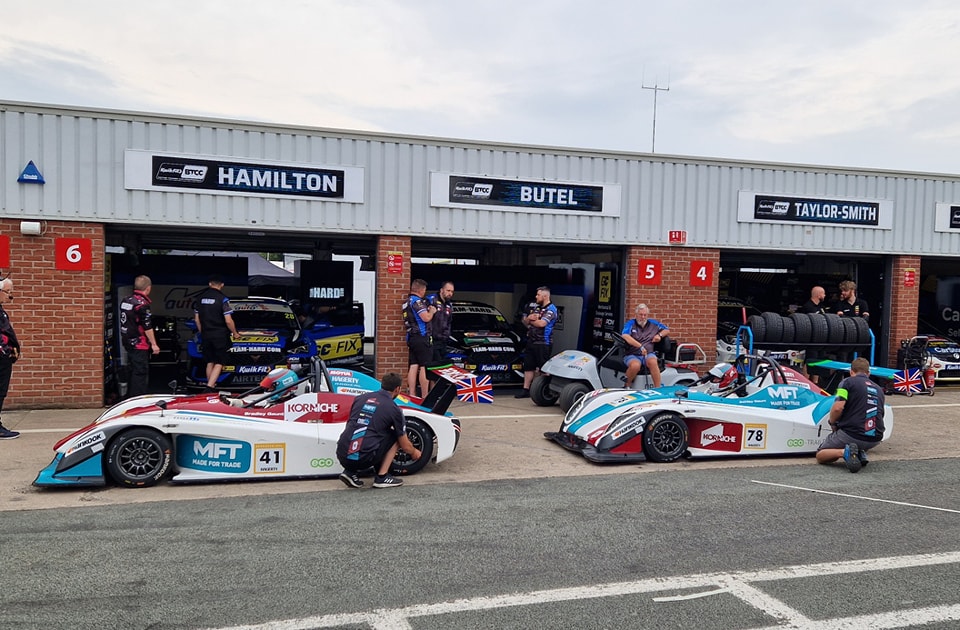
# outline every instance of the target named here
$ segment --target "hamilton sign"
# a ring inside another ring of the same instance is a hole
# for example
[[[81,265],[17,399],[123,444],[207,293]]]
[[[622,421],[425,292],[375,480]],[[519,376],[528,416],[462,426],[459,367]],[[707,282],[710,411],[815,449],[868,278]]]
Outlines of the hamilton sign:
[[[363,203],[363,168],[342,166],[332,167],[313,165],[251,162],[246,160],[203,156],[163,154],[128,149],[125,153],[125,185],[127,189],[190,191],[211,194],[235,194],[280,197],[301,197],[322,200]]]

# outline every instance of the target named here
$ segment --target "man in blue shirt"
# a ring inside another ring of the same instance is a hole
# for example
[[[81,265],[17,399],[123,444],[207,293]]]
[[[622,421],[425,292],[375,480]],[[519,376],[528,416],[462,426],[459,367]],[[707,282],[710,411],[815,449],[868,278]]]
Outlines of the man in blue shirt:
[[[551,356],[552,352],[552,332],[558,318],[558,312],[556,306],[551,303],[551,296],[550,289],[544,285],[537,289],[536,298],[536,307],[523,317],[522,321],[527,328],[527,343],[524,353],[524,381],[523,390],[514,398],[528,398],[530,394],[530,386],[536,374]]]
[[[430,323],[438,309],[425,298],[427,284],[425,280],[415,278],[411,283],[410,293],[402,308],[402,317],[406,332],[406,340],[408,347],[408,358],[409,362],[408,379],[409,393],[413,396],[418,396],[417,389],[418,382],[420,386],[419,396],[425,397],[428,392],[428,380],[426,374],[426,366],[431,364],[433,353],[431,341],[431,328]]]
[[[636,308],[636,318],[628,321],[622,331],[622,336],[628,347],[628,353],[624,358],[626,369],[626,377],[625,388],[632,388],[634,380],[639,373],[643,365],[646,365],[651,377],[653,388],[659,388],[661,384],[661,375],[657,355],[654,349],[654,344],[659,342],[668,335],[669,330],[666,325],[656,320],[649,318],[649,307],[641,302]]]

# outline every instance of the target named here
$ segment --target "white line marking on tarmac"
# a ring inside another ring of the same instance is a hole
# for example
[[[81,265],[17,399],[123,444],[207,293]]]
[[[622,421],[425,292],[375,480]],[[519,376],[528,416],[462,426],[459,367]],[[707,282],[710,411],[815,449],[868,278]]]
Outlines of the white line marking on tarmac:
[[[752,483],[781,487],[785,488],[843,497],[893,504],[898,505],[960,514],[960,510],[951,509],[925,505],[902,502],[882,499],[858,495],[847,494],[790,485],[756,480],[751,480]]]
[[[839,619],[811,620],[793,608],[750,585],[754,582],[765,582],[843,574],[861,573],[960,563],[960,552],[940,553],[791,566],[774,569],[737,573],[699,574],[529,592],[499,596],[481,597],[399,608],[271,621],[263,624],[235,626],[219,630],[304,630],[352,625],[366,625],[377,630],[399,629],[409,630],[411,618],[436,616],[548,603],[713,587],[706,595],[729,592],[777,620],[773,624],[762,628],[788,628],[794,630],[829,630],[839,627],[902,628],[926,624],[960,620],[960,605],[955,604],[898,610],[890,612]]]
[[[890,405],[896,409],[909,408],[920,409],[924,408],[939,407],[960,407],[960,403],[932,403],[928,404],[902,404]]]

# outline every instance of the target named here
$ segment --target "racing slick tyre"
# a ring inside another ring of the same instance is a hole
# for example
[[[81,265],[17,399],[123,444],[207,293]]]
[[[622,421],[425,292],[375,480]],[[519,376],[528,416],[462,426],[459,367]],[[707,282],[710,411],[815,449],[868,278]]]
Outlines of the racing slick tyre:
[[[858,330],[855,322],[853,318],[845,317],[841,317],[840,320],[844,328],[844,337],[847,343],[852,344],[857,343],[858,335]]]
[[[686,452],[689,442],[689,432],[686,423],[679,414],[669,413],[663,413],[650,420],[644,429],[643,438],[643,449],[645,454],[653,462],[663,463],[675,461]]]
[[[557,403],[559,395],[550,388],[550,376],[542,374],[534,378],[531,383],[530,392],[530,399],[538,406],[551,406]]]
[[[781,317],[782,321],[783,331],[781,341],[783,343],[793,343],[795,340],[796,329],[794,320],[790,317]]]
[[[811,325],[810,343],[818,345],[822,345],[828,342],[829,334],[829,327],[826,319],[823,314],[808,314]]]
[[[559,406],[565,413],[585,395],[592,390],[587,384],[580,382],[574,382],[566,385],[561,391],[559,398]]]
[[[765,321],[760,315],[749,315],[747,323],[753,333],[753,344],[764,342],[766,338],[766,326]]]
[[[824,315],[825,320],[828,328],[828,343],[833,344],[840,344],[844,343],[845,335],[845,327],[842,322],[843,318],[838,315],[830,313]]]
[[[812,331],[812,325],[808,314],[804,313],[794,313],[789,316],[793,321],[795,329],[794,343],[805,344],[809,343]]]
[[[113,439],[107,452],[105,465],[108,475],[114,482],[123,487],[140,488],[153,486],[163,479],[171,470],[172,452],[171,442],[168,437],[154,430],[146,428],[132,428],[121,433]]]
[[[421,471],[432,459],[436,448],[434,435],[431,430],[426,424],[415,418],[407,417],[406,422],[406,433],[415,448],[421,451],[421,457],[415,461],[405,452],[398,450],[391,466],[391,473],[399,475],[408,475]]]
[[[764,319],[765,329],[765,337],[764,341],[768,343],[780,343],[783,335],[783,319],[778,313],[770,312],[765,312],[760,315]]]
[[[867,320],[861,317],[853,317],[852,320],[857,329],[856,344],[864,346],[870,346],[870,329]]]

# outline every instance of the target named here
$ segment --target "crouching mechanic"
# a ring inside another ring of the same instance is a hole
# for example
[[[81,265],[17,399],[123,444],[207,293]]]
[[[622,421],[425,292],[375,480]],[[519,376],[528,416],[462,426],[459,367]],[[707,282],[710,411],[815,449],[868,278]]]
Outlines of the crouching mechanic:
[[[372,467],[377,471],[373,484],[373,488],[387,488],[401,486],[404,481],[389,474],[390,468],[397,451],[401,449],[415,460],[422,456],[422,452],[415,448],[406,434],[405,418],[393,399],[400,393],[402,378],[398,373],[390,372],[382,378],[380,391],[356,396],[351,408],[350,417],[338,441],[337,458],[345,470],[339,477],[342,482],[353,489],[363,487],[364,483],[357,474]]]
[[[657,356],[654,350],[654,344],[668,336],[669,330],[665,324],[653,319],[649,319],[649,307],[641,302],[636,308],[636,317],[627,322],[622,332],[622,337],[628,345],[628,353],[624,358],[626,373],[625,388],[632,388],[634,380],[645,363],[652,380],[652,384],[655,389],[661,387],[661,376]]]
[[[833,463],[842,457],[849,471],[855,473],[867,464],[866,452],[881,442],[884,431],[884,405],[885,399],[882,388],[869,379],[869,362],[863,358],[858,358],[851,362],[850,376],[841,381],[838,387],[835,401],[830,411],[829,423],[833,431],[820,446],[816,456],[817,462],[823,464]]]

